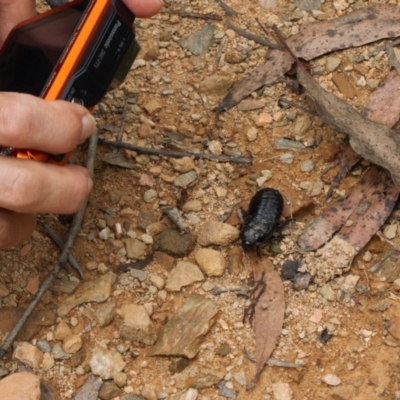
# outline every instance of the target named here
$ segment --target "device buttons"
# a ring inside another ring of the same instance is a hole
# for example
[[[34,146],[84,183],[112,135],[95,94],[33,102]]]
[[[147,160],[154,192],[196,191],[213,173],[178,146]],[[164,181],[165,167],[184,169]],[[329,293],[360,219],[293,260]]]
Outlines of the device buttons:
[[[72,103],[74,103],[84,106],[84,101],[82,99],[75,97],[74,96],[71,100]]]

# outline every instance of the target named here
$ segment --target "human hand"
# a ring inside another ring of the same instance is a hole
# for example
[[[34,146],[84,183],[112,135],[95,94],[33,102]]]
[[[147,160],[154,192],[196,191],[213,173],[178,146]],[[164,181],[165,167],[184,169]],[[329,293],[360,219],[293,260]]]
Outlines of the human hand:
[[[27,240],[35,227],[36,221],[34,213],[72,213],[78,210],[91,189],[92,183],[87,170],[82,167],[70,165],[60,166],[7,157],[0,157],[0,248],[17,245]],[[68,152],[91,135],[95,127],[95,120],[84,107],[63,101],[48,101],[30,95],[4,92],[0,94],[0,145],[5,147],[22,148],[30,148],[54,154],[62,154]],[[0,0],[0,46],[14,25],[30,17],[35,15],[35,2],[31,0]],[[157,13],[162,6],[162,0],[125,0],[126,4],[137,17],[149,17]]]

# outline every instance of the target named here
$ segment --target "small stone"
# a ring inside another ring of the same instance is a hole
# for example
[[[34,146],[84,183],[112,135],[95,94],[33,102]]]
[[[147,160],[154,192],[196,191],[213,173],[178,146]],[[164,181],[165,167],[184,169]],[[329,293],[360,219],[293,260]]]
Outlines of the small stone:
[[[182,210],[186,212],[198,212],[202,210],[202,203],[198,200],[189,200],[183,205]]]
[[[298,140],[304,136],[309,130],[311,128],[312,122],[311,118],[307,115],[306,114],[298,117],[294,125],[293,132],[295,136],[296,139]]]
[[[303,149],[306,147],[301,142],[294,140],[283,138],[277,138],[274,143],[274,148],[278,150],[298,150]]]
[[[261,100],[247,99],[249,100],[245,100],[241,101],[237,107],[238,110],[243,111],[249,111],[258,109],[266,107],[265,106],[265,101]]]
[[[188,286],[196,282],[204,280],[204,276],[199,268],[195,264],[185,261],[179,261],[176,266],[172,270],[168,276],[166,283],[166,290],[171,291],[180,291],[182,287]]]
[[[139,240],[148,245],[152,245],[154,242],[154,240],[152,236],[146,233],[147,234],[141,234],[143,235],[139,236]]]
[[[157,335],[153,324],[144,306],[132,304],[125,304],[117,312],[117,319],[118,329],[121,336],[127,339],[150,345],[154,344],[157,339]]]
[[[305,273],[299,273],[295,275],[293,282],[293,286],[295,290],[299,291],[307,289],[311,281],[311,275],[307,272]]]
[[[235,373],[233,376],[235,380],[238,384],[242,386],[246,386],[247,385],[247,381],[245,375],[243,371],[242,371]]]
[[[141,241],[135,238],[127,238],[126,240],[125,238],[126,253],[128,258],[137,260],[142,259],[146,256],[147,246]]]
[[[308,11],[317,10],[321,5],[322,1],[320,0],[295,0],[294,3],[300,10]]]
[[[233,78],[229,76],[216,75],[212,75],[206,77],[200,84],[200,88],[204,93],[220,95],[225,95],[234,82]]]
[[[18,361],[29,366],[30,367],[35,370],[39,367],[42,362],[43,358],[43,354],[39,348],[27,342],[17,342],[12,356],[13,359]]]
[[[42,368],[45,370],[49,370],[54,367],[55,363],[55,361],[53,357],[50,353],[45,353],[43,356],[42,364]]]
[[[27,292],[33,295],[38,291],[39,287],[39,278],[40,277],[36,276],[32,278],[30,278],[25,288]]]
[[[322,193],[324,186],[324,182],[322,181],[318,181],[313,184],[310,196],[313,197],[320,195]]]
[[[265,127],[263,126],[270,125],[273,121],[273,119],[271,115],[267,113],[262,113],[256,117],[255,121],[254,121],[256,126],[261,127]]]
[[[292,153],[286,153],[282,155],[279,158],[280,161],[285,164],[292,164],[294,159],[294,157]]]
[[[174,181],[174,186],[184,188],[186,188],[193,184],[197,181],[198,177],[198,175],[196,171],[193,170],[178,176]]]
[[[331,374],[327,374],[322,377],[322,381],[328,385],[331,386],[337,386],[341,384],[341,380],[338,376]]]
[[[331,302],[336,300],[336,296],[335,292],[332,287],[328,284],[325,284],[321,289],[320,293],[326,300],[331,301]]]
[[[0,297],[4,297],[8,296],[10,292],[6,286],[2,283],[0,281]]]
[[[62,347],[65,352],[71,354],[75,353],[82,348],[82,340],[80,336],[76,334],[68,336],[64,339]]]
[[[159,100],[155,99],[153,99],[151,100],[143,106],[146,111],[151,115],[155,114],[157,112],[162,109],[162,104]]]
[[[221,252],[211,249],[203,248],[198,250],[195,254],[195,258],[201,270],[208,276],[223,276],[225,269],[225,260],[223,255]]]
[[[117,385],[112,381],[105,381],[101,386],[99,391],[98,396],[101,400],[111,400],[115,398],[119,393],[119,389]]]
[[[95,261],[90,261],[86,263],[86,267],[89,271],[93,271],[97,269],[98,263]]]
[[[53,346],[52,351],[52,355],[55,360],[66,360],[70,358],[72,356],[64,351],[59,343],[57,343]]]
[[[0,389],[1,397],[5,400],[39,400],[43,397],[41,395],[40,382],[40,378],[33,374],[26,372],[21,372],[12,374],[0,380]]]
[[[226,188],[222,188],[222,187],[217,186],[213,188],[215,189],[214,190],[218,199],[224,199],[227,195],[228,192]]]
[[[392,224],[388,226],[384,229],[384,235],[389,239],[394,239],[396,236],[397,229],[398,225],[396,224]]]
[[[252,142],[256,140],[258,136],[258,132],[256,128],[255,127],[251,127],[247,132],[246,135],[249,142]]]
[[[112,349],[108,349],[104,347],[96,346],[93,351],[92,356],[89,362],[90,367],[93,374],[100,376],[102,379],[107,380],[112,378],[116,373],[121,372],[124,368],[126,364],[120,354],[116,350]]]
[[[363,260],[367,262],[371,261],[372,259],[372,254],[371,252],[367,250],[364,254],[363,256]]]
[[[221,155],[222,153],[222,145],[220,141],[214,140],[212,140],[208,142],[208,150],[213,154],[217,155]]]
[[[313,160],[307,160],[303,162],[301,166],[301,171],[304,172],[311,172],[314,168],[315,165],[314,164]]]
[[[143,199],[146,203],[150,203],[157,199],[158,195],[156,191],[154,189],[150,189],[144,192]]]
[[[321,309],[315,309],[313,313],[309,319],[309,321],[315,323],[315,324],[319,324],[322,319],[323,313]]]
[[[239,230],[235,227],[228,224],[216,221],[211,221],[204,224],[200,230],[198,237],[198,243],[202,246],[208,246],[213,244],[215,245],[226,246],[236,241],[239,237]]]
[[[114,373],[113,379],[116,385],[121,388],[122,387],[126,385],[127,379],[127,375],[123,372],[119,372],[115,374]]]
[[[165,286],[165,281],[161,276],[157,275],[151,275],[150,277],[150,281],[158,290],[162,290]]]
[[[184,257],[188,255],[192,250],[195,245],[196,241],[195,237],[189,233],[185,234],[182,234],[173,229],[166,229],[155,239],[153,247],[154,250],[166,253],[171,256],[176,257]]]
[[[185,173],[190,172],[188,171],[194,170],[195,166],[195,163],[193,159],[189,157],[182,157],[184,158],[175,159],[171,159],[170,162],[172,165],[174,170],[178,172]]]
[[[275,399],[276,400],[292,400],[293,398],[293,392],[288,383],[274,383],[276,384],[272,384],[272,389]]]
[[[36,344],[36,345],[42,352],[46,353],[51,351],[51,347],[48,341],[46,340],[38,340]]]
[[[68,324],[63,320],[62,319],[56,327],[54,333],[54,338],[57,340],[64,340],[66,337],[71,335],[72,333],[72,331]]]
[[[332,390],[331,395],[332,399],[337,400],[350,400],[354,398],[354,389],[348,386],[344,386],[340,385],[342,386],[334,387]]]
[[[107,227],[103,229],[99,232],[99,238],[104,241],[108,240],[111,234],[111,231],[109,227]]]
[[[193,388],[189,388],[187,391],[180,395],[179,400],[196,400],[198,397],[198,390]]]
[[[339,66],[341,62],[341,58],[337,57],[327,57],[326,62],[326,68],[328,72],[332,72],[336,70]]]

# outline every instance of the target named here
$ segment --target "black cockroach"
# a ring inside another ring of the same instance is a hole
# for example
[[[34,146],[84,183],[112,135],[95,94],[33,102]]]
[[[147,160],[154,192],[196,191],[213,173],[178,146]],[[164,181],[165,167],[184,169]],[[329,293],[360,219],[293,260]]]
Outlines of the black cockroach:
[[[273,234],[277,226],[283,210],[284,201],[281,193],[277,190],[270,188],[266,188],[260,190],[254,195],[250,201],[248,212],[241,228],[240,236],[243,247],[248,247],[259,246],[265,243]]]

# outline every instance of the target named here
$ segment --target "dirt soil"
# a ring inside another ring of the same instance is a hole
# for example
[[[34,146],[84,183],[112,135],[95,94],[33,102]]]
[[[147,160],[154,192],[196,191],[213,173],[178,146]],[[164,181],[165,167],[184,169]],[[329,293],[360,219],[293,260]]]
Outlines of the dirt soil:
[[[240,36],[223,24],[228,17],[215,1],[207,0],[187,2],[176,0],[153,19],[136,21],[138,40],[143,48],[125,83],[118,89],[109,93],[95,111],[101,138],[115,140],[123,124],[122,140],[141,146],[177,150],[195,149],[199,152],[253,157],[253,165],[195,161],[196,180],[187,189],[187,200],[198,200],[195,209],[182,212],[194,237],[206,221],[225,221],[240,226],[236,213],[239,204],[245,205],[259,188],[270,187],[281,190],[287,204],[286,217],[294,210],[293,221],[283,228],[283,237],[272,242],[263,252],[279,269],[286,259],[303,260],[305,256],[297,252],[295,241],[307,222],[323,210],[330,179],[339,169],[335,166],[321,179],[321,173],[335,161],[346,136],[296,108],[281,108],[277,102],[282,96],[305,107],[313,108],[305,94],[292,91],[293,78],[283,77],[281,82],[252,94],[250,104],[261,108],[242,112],[238,107],[218,115],[212,111],[227,92],[229,85],[245,76],[264,60],[267,48]],[[228,248],[241,248],[244,262],[239,272],[233,273],[227,268],[221,277],[208,277],[174,293],[153,285],[151,277],[167,278],[173,266],[153,261],[144,269],[149,274],[143,282],[125,276],[120,267],[132,261],[126,255],[124,240],[133,235],[143,236],[143,214],[151,221],[173,227],[160,209],[182,198],[182,189],[173,180],[181,174],[168,157],[140,155],[130,151],[118,150],[129,160],[132,170],[110,165],[102,160],[105,154],[116,150],[99,145],[93,190],[81,232],[72,251],[90,282],[110,270],[119,275],[109,298],[118,307],[128,304],[146,305],[157,331],[173,316],[189,294],[197,293],[211,300],[218,308],[217,320],[203,338],[199,353],[188,365],[211,369],[225,377],[225,384],[237,391],[237,399],[284,399],[272,391],[275,383],[287,383],[293,392],[292,399],[395,399],[399,387],[399,343],[387,333],[390,322],[400,313],[398,287],[374,276],[368,270],[391,245],[375,237],[357,256],[348,274],[360,277],[354,290],[342,299],[321,294],[322,288],[338,291],[343,278],[317,284],[313,282],[303,290],[294,290],[292,281],[284,281],[286,304],[284,328],[272,357],[305,365],[296,369],[267,366],[255,387],[248,392],[244,385],[253,379],[255,365],[243,352],[255,353],[254,327],[241,321],[250,300],[231,291],[217,296],[209,289],[251,286],[252,271],[246,253],[238,241],[228,246],[212,246],[227,258]],[[87,354],[99,343],[106,343],[110,349],[122,344],[127,379],[116,399],[127,393],[141,394],[146,399],[165,398],[176,399],[189,388],[178,384],[176,375],[168,369],[176,357],[148,357],[149,346],[121,338],[115,321],[105,327],[97,326],[92,314],[100,304],[92,303],[76,307],[52,326],[41,329],[31,343],[44,338],[52,346],[57,342],[52,334],[62,319],[82,338]],[[27,245],[0,252],[1,298],[2,306],[26,306],[41,281],[54,265],[59,252],[40,224]],[[348,102],[361,111],[370,94],[388,72],[386,54],[380,53],[357,63],[356,59],[369,53],[376,45],[332,53],[309,63],[310,71],[325,88],[346,99],[332,81],[332,68],[343,73],[357,92]],[[276,9],[264,10],[255,1],[227,0],[227,4],[239,13],[232,19],[236,25],[263,37],[256,16],[269,28],[276,22],[286,36],[296,33],[299,26],[319,18],[332,18],[375,1],[323,2],[319,9],[323,14],[300,10],[290,1],[279,0]],[[68,360],[57,361],[50,369],[39,367],[35,372],[63,399],[69,399],[83,384],[89,373],[86,360],[80,370]],[[205,55],[196,56],[180,46],[181,39],[203,28],[208,24],[214,27],[213,42]],[[369,166],[364,161],[348,175],[333,195],[333,200],[344,196]],[[39,305],[39,309],[56,309],[68,295],[50,291]],[[274,144],[277,138],[289,138],[305,145],[302,149],[275,149]],[[215,13],[222,17],[221,21],[196,19],[180,15],[177,10],[195,13]],[[198,399],[221,399],[217,385],[199,390]],[[57,216],[40,216],[62,236],[67,230]],[[17,363],[9,354],[0,365],[10,371],[16,370]],[[84,163],[86,148],[84,144],[72,157],[73,162]],[[317,337],[326,327],[332,336],[324,345]],[[341,378],[338,386],[325,383],[327,373]],[[388,223],[395,226],[400,214],[396,207]],[[111,228],[105,241],[98,233],[107,227]],[[227,354],[217,350],[224,341],[228,346]],[[121,236],[116,237],[115,223],[123,227]],[[186,260],[192,260],[198,244]],[[146,244],[146,252],[151,253],[151,244]]]

